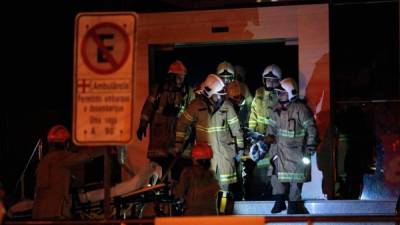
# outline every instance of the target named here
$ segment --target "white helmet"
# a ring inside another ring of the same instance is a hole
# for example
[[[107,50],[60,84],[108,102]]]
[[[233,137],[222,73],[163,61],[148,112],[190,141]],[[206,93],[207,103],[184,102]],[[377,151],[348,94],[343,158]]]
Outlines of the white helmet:
[[[291,101],[298,97],[298,87],[296,81],[292,78],[284,78],[280,83],[280,87],[276,89],[279,91],[284,91],[288,93],[289,102],[290,101]]]
[[[224,89],[225,85],[222,79],[218,76],[214,74],[209,74],[206,79],[201,85],[199,90],[197,92],[198,94],[202,94],[209,98],[214,94],[221,95],[227,94],[222,92]]]
[[[217,70],[216,72],[219,77],[226,83],[228,83],[235,79],[235,71],[233,66],[230,62],[224,61],[218,65]]]
[[[273,78],[275,78],[281,80],[282,78],[282,74],[281,70],[277,65],[273,64],[272,64],[268,66],[264,69],[262,76],[263,76],[263,79],[268,77]]]

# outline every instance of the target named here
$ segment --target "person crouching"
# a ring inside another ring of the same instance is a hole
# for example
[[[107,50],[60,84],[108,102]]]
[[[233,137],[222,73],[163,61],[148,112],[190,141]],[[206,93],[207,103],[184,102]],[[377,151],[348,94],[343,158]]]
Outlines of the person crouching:
[[[217,195],[220,189],[218,181],[215,177],[215,173],[211,169],[211,159],[213,156],[213,152],[210,146],[205,143],[199,143],[194,146],[192,150],[192,155],[193,165],[184,169],[181,174],[179,181],[173,192],[178,201],[183,202],[183,215],[187,216],[200,215],[217,215],[216,203]]]

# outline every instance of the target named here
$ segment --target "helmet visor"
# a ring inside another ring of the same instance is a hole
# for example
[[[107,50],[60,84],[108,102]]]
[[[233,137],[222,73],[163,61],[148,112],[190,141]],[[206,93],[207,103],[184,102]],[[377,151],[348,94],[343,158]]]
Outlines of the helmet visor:
[[[269,88],[270,90],[274,90],[273,89],[278,87],[280,85],[279,81],[280,80],[274,77],[264,77],[263,79],[265,87]]]

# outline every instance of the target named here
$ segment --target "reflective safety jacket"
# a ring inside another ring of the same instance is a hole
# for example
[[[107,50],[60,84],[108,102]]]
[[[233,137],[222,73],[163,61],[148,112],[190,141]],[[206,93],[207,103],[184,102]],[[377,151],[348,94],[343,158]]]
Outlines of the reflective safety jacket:
[[[211,169],[219,175],[218,177],[220,184],[228,184],[235,183],[237,180],[234,158],[236,154],[237,148],[243,148],[243,135],[240,127],[239,120],[230,101],[224,101],[220,108],[216,112],[212,113],[207,102],[208,100],[200,96],[191,102],[185,112],[182,114],[177,123],[176,132],[176,143],[182,144],[189,135],[188,133],[193,129],[195,136],[196,143],[208,143],[211,147],[213,151],[213,157],[211,161],[212,167]]]
[[[274,135],[276,138],[276,143],[271,146],[270,155],[274,172],[277,175],[280,182],[296,182],[300,183],[309,180],[310,165],[305,165],[302,160],[305,155],[306,145],[316,146],[318,139],[316,125],[312,112],[305,104],[299,101],[290,103],[287,110],[274,110],[271,116],[268,128],[268,134]]]
[[[264,134],[266,134],[267,130],[267,127],[269,123],[269,116],[272,112],[272,108],[278,101],[276,95],[269,91],[265,90],[265,87],[261,87],[256,90],[256,93],[251,106],[251,111],[249,121],[249,128],[254,131]]]
[[[176,86],[175,82],[166,82],[166,83],[154,86],[151,91],[142,109],[141,116],[141,123],[150,124],[150,141],[147,154],[148,158],[160,158],[167,157],[169,150],[173,147],[175,138],[175,127],[177,119],[181,113],[185,110],[190,101],[194,99],[194,94],[193,89],[186,85],[179,87]]]
[[[255,96],[252,102],[250,115],[249,122],[249,128],[254,131],[258,132],[262,134],[267,134],[267,129],[269,122],[270,116],[269,116],[272,112],[272,107],[278,103],[277,96],[271,92],[266,90],[264,87],[261,87],[256,90]],[[262,168],[268,167],[270,163],[268,153],[263,159],[257,162],[257,167]]]

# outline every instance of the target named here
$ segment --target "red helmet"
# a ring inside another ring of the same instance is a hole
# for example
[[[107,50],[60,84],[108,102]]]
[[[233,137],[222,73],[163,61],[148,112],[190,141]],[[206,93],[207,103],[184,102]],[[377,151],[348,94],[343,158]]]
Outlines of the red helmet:
[[[48,142],[52,142],[63,143],[69,139],[70,139],[71,136],[67,128],[62,125],[55,125],[57,126],[53,126],[48,133],[47,140]]]
[[[213,153],[211,148],[208,144],[204,143],[197,143],[192,149],[192,158],[196,160],[201,159],[210,159],[213,157]]]
[[[168,73],[178,74],[182,75],[186,75],[187,71],[187,70],[185,66],[180,60],[176,60],[176,61],[170,64],[168,71]]]

